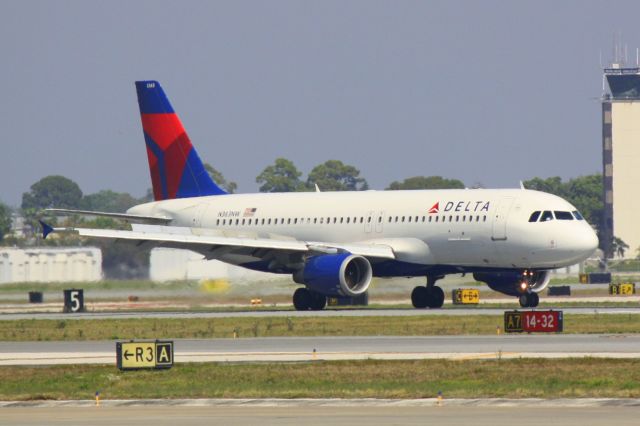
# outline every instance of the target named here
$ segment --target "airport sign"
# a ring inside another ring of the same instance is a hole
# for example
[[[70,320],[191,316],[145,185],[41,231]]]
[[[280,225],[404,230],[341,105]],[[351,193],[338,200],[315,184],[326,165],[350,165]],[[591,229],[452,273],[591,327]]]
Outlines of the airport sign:
[[[127,342],[117,342],[116,347],[117,365],[120,370],[152,369],[167,369],[172,367],[174,358],[172,341],[131,341]]]
[[[563,315],[562,311],[550,310],[538,310],[534,311],[504,311],[504,328],[505,332],[563,332]]]
[[[452,300],[453,304],[478,304],[480,298],[478,289],[453,289],[452,292]]]

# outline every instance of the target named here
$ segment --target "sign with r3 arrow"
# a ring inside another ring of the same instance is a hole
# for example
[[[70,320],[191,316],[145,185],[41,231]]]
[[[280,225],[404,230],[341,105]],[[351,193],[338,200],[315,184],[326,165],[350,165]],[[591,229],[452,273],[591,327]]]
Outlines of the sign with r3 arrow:
[[[167,369],[172,367],[174,358],[173,351],[173,341],[131,341],[127,342],[116,342],[117,367],[121,370],[150,369]]]

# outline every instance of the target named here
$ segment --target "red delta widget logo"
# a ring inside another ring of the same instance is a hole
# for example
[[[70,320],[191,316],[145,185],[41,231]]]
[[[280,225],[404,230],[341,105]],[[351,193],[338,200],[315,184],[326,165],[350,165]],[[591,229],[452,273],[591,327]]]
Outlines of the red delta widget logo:
[[[445,204],[443,211],[446,212],[489,212],[490,202],[488,201],[460,201],[456,202],[450,201]],[[439,202],[438,200],[428,211],[429,214],[436,214],[440,212]]]

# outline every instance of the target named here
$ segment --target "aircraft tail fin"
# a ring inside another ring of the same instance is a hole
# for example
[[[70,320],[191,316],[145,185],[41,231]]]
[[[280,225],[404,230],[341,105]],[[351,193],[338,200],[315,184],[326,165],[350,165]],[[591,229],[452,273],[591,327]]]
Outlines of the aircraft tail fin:
[[[148,158],[154,196],[155,201],[170,199],[227,194],[211,178],[205,169],[201,160],[191,142],[178,116],[174,111],[160,84],[156,81],[136,81],[136,88]]]

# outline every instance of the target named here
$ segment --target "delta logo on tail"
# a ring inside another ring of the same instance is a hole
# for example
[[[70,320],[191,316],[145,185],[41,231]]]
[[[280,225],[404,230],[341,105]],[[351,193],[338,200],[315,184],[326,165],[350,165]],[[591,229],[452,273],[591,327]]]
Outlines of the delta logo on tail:
[[[206,171],[187,134],[182,124],[161,87],[157,81],[137,81],[136,86],[144,136],[146,144],[155,201],[170,199],[227,194],[216,185]]]
[[[435,214],[439,213],[439,202],[436,202],[428,211],[429,214]]]

